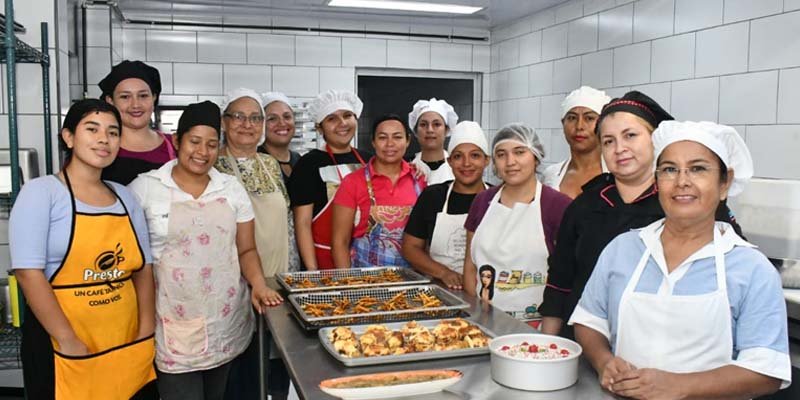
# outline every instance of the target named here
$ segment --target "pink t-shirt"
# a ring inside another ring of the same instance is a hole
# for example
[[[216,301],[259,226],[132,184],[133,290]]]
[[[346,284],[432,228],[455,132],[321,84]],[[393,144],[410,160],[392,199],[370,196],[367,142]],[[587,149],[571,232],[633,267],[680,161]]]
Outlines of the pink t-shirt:
[[[343,180],[333,200],[333,204],[357,210],[358,221],[354,228],[352,237],[357,238],[362,236],[366,233],[370,204],[364,169],[368,167],[377,206],[403,206],[406,210],[399,212],[392,208],[388,210],[395,215],[383,215],[384,219],[390,221],[385,225],[389,229],[404,229],[412,208],[416,202],[420,191],[426,187],[425,178],[414,178],[414,172],[406,161],[402,161],[400,176],[394,186],[389,178],[376,172],[373,167],[374,157],[363,167],[347,175]]]

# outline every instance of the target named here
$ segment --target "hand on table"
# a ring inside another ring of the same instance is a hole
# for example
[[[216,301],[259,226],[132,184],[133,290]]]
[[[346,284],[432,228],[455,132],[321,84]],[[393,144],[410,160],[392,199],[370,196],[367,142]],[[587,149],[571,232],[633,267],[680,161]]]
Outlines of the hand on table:
[[[440,278],[440,279],[449,289],[454,290],[462,290],[463,280],[462,275],[455,272],[451,270],[447,270]]]
[[[636,399],[657,400],[668,400],[685,398],[682,392],[683,386],[676,380],[679,375],[656,369],[644,368],[646,369],[635,369],[623,372],[618,380],[612,384],[612,392],[619,395]]]
[[[636,369],[635,367],[622,358],[616,357],[612,357],[605,365],[600,375],[600,383],[603,388],[615,393],[613,389],[613,385],[620,383],[623,379],[625,373]]]
[[[279,305],[283,302],[283,298],[274,290],[264,285],[257,288],[254,287],[251,294],[251,300],[253,305],[260,314],[262,314],[265,307],[270,307]]]

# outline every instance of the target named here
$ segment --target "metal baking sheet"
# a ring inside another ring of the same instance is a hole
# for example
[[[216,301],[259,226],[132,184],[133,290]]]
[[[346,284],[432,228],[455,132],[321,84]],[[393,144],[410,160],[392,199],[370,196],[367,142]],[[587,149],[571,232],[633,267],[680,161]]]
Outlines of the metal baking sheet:
[[[290,293],[300,293],[324,290],[339,290],[359,288],[391,286],[405,286],[415,284],[423,284],[430,283],[430,279],[420,274],[411,268],[399,267],[373,267],[369,268],[333,269],[326,270],[289,272],[279,274],[277,279],[279,284]],[[345,278],[357,278],[377,276],[388,271],[395,272],[400,275],[403,280],[399,282],[391,282],[369,283],[342,285],[325,285],[321,281],[326,278],[337,280]],[[286,278],[290,278],[295,281],[302,281],[307,279],[319,286],[308,288],[296,287],[286,283]]]
[[[433,351],[410,353],[399,355],[378,356],[370,357],[347,357],[339,353],[334,349],[333,344],[329,339],[329,335],[336,327],[327,327],[319,330],[318,335],[324,349],[333,357],[344,365],[351,367],[418,361],[469,356],[489,354],[489,347],[440,351]],[[434,320],[417,321],[418,324],[426,327],[431,330],[437,325],[445,319],[436,319]],[[465,320],[469,323],[478,327],[490,338],[497,337],[494,333],[480,324],[469,320]],[[359,336],[364,333],[368,325],[359,325],[355,326],[349,326],[354,333]],[[393,331],[401,329],[407,322],[381,324]]]
[[[314,329],[329,326],[351,325],[405,321],[417,319],[448,318],[462,315],[462,309],[470,308],[468,304],[448,291],[436,285],[419,285],[415,286],[387,287],[339,291],[337,290],[295,294],[290,294],[288,298],[295,314],[300,320],[305,329]],[[303,310],[302,306],[306,304],[332,303],[333,299],[346,298],[355,303],[358,299],[364,296],[370,296],[385,302],[404,290],[406,299],[410,300],[420,292],[437,297],[443,303],[439,307],[386,311],[376,311],[368,313],[315,317],[307,315]]]

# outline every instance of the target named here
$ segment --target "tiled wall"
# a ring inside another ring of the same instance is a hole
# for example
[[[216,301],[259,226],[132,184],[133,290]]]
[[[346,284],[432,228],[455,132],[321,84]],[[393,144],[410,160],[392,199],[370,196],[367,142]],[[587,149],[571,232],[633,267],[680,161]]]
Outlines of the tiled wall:
[[[747,142],[754,157],[756,174],[762,177],[800,179],[800,91],[800,0],[574,0],[565,4],[548,9],[492,31],[491,48],[491,73],[483,106],[490,130],[494,131],[504,123],[521,120],[537,128],[547,147],[549,161],[554,162],[567,157],[568,150],[560,125],[560,103],[568,92],[582,84],[604,89],[614,98],[632,89],[640,90],[654,98],[679,120],[710,120],[735,126]]]

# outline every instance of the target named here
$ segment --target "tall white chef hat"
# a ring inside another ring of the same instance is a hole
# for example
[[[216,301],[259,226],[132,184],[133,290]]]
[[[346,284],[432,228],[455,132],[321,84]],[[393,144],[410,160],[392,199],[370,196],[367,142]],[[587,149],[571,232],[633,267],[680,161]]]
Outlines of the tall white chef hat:
[[[562,120],[572,108],[580,106],[588,108],[600,115],[602,111],[603,106],[610,102],[611,98],[603,91],[587,86],[582,86],[579,88],[574,90],[565,98],[561,104],[562,110]]]
[[[353,112],[356,116],[356,118],[360,117],[361,112],[363,108],[363,102],[359,99],[357,95],[349,91],[343,91],[330,90],[319,94],[311,103],[307,109],[316,123],[320,123],[324,118],[338,110],[347,110]]]
[[[490,155],[487,139],[482,129],[478,123],[473,121],[461,121],[452,130],[452,132],[448,146],[447,152],[451,154],[459,144],[470,143],[475,145],[481,149],[486,155]]]
[[[409,114],[409,127],[416,132],[416,124],[422,114],[431,111],[438,113],[442,118],[449,129],[454,128],[458,122],[458,116],[453,107],[444,100],[439,100],[435,98],[431,98],[430,100],[418,100],[414,105],[412,110]]]
[[[284,94],[280,92],[267,92],[262,94],[262,103],[264,107],[266,107],[273,102],[279,101],[287,105],[290,109],[294,110],[292,104],[288,97]]]
[[[545,156],[544,148],[539,138],[534,129],[523,123],[512,123],[504,126],[498,130],[493,139],[492,144],[492,152],[500,144],[509,141],[515,141],[524,145],[529,148],[536,158],[541,162]]]
[[[662,153],[670,144],[681,141],[692,141],[702,144],[718,156],[726,167],[734,171],[734,177],[727,196],[736,196],[742,192],[746,183],[750,180],[754,173],[752,157],[744,141],[732,127],[707,121],[693,122],[663,121],[652,134],[656,161]]]
[[[262,97],[254,90],[246,88],[237,88],[226,93],[222,106],[220,109],[223,117],[229,106],[234,102],[242,98],[247,97],[252,98],[258,105],[262,115],[264,114],[264,105],[262,102]],[[262,125],[262,135],[258,143],[259,147],[264,142],[265,138],[263,134],[263,123]],[[226,135],[223,135],[223,142]]]

